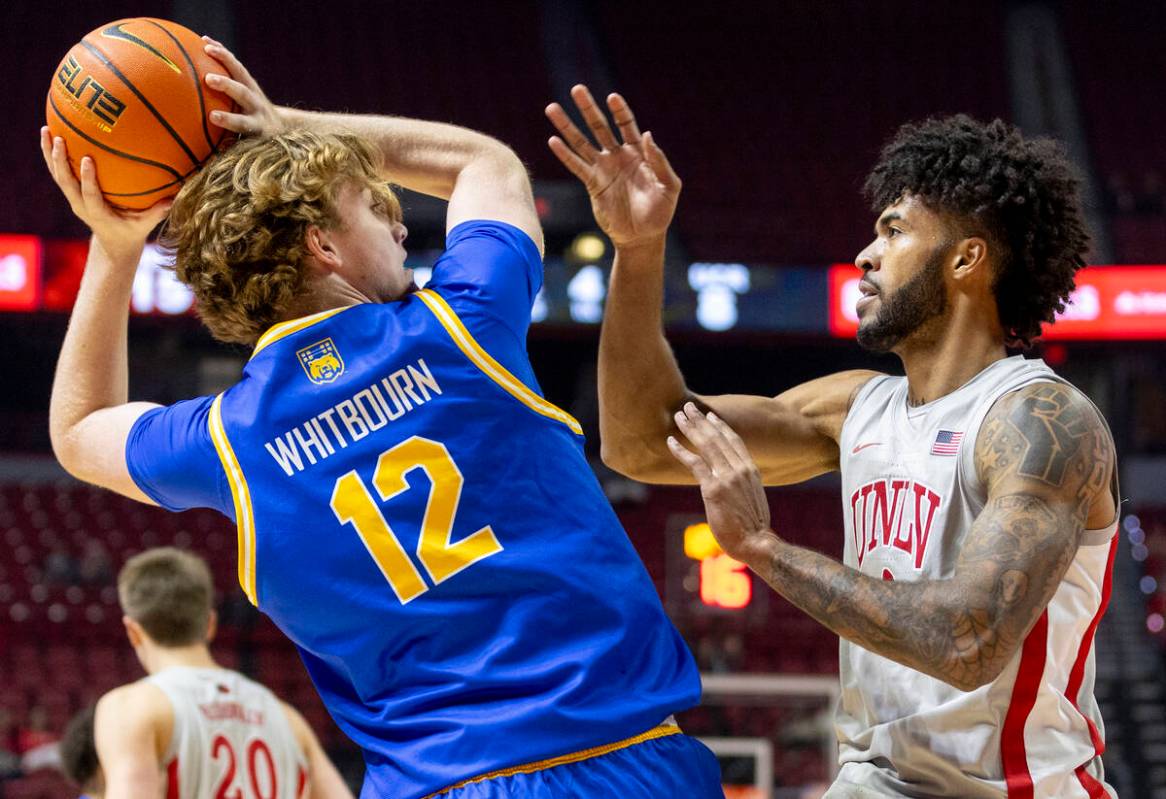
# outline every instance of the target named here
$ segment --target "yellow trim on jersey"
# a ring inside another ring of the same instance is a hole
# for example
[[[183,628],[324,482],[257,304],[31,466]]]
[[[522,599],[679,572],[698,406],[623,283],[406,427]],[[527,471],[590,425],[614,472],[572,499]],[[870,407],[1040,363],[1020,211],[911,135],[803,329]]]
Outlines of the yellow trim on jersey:
[[[254,515],[248,485],[225,431],[221,414],[222,393],[213,400],[209,415],[209,430],[216,450],[227,476],[232,495],[236,517],[238,541],[238,580],[249,601],[257,607],[255,556],[255,534]]]
[[[431,799],[468,785],[495,778],[530,773],[597,757],[647,741],[681,733],[681,729],[675,723],[665,723],[633,737],[609,744],[591,748],[570,754],[526,764],[498,770],[468,779],[428,795],[423,799]]]
[[[487,376],[522,403],[542,415],[565,424],[577,435],[582,435],[582,427],[572,416],[535,393],[488,354],[476,341],[449,305],[434,291],[425,288],[415,295],[424,302],[447,331],[462,352]]]
[[[256,343],[251,357],[253,357],[265,347],[285,337],[355,306],[350,305],[332,309],[277,324],[273,326],[260,336]]]

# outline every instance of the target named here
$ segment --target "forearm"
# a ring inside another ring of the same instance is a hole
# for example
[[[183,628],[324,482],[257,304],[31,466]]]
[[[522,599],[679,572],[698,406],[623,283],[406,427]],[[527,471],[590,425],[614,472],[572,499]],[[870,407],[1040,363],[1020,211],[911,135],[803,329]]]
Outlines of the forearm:
[[[70,434],[80,421],[95,411],[126,403],[128,391],[127,333],[129,306],[136,265],[142,252],[142,245],[112,249],[93,236],[84,274],[62,347],[54,379],[50,403],[50,437],[59,458],[66,459],[70,441]]]
[[[976,590],[956,580],[891,581],[873,578],[817,552],[790,544],[771,534],[743,560],[778,593],[838,635],[870,651],[965,690],[972,690],[994,678],[1014,651],[995,635],[992,616]]]
[[[366,138],[376,146],[383,158],[382,169],[386,178],[405,188],[449,200],[459,176],[470,165],[484,160],[493,161],[525,177],[525,171],[519,159],[502,143],[485,134],[450,124],[387,116],[313,112],[281,107],[276,110],[288,127],[300,127],[325,132],[350,132]]]
[[[663,238],[634,248],[617,248],[605,308],[599,344],[598,379],[601,438],[607,459],[619,460],[655,449],[671,463],[671,457],[664,448],[664,438],[675,428],[671,417],[689,395],[683,377],[663,331],[662,316],[665,244]]]

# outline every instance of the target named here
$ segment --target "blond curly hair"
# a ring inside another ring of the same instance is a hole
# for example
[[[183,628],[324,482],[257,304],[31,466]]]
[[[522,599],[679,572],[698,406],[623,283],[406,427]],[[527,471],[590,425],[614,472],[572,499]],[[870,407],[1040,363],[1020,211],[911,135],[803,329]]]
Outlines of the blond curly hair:
[[[159,241],[176,252],[175,269],[178,279],[191,288],[197,299],[197,311],[215,339],[252,345],[265,330],[286,317],[289,307],[306,289],[305,236],[309,226],[343,230],[344,222],[336,213],[337,196],[348,183],[369,188],[387,216],[400,220],[400,204],[389,186],[377,174],[378,153],[370,143],[356,135],[293,130],[268,138],[244,138],[208,163],[179,192]]]

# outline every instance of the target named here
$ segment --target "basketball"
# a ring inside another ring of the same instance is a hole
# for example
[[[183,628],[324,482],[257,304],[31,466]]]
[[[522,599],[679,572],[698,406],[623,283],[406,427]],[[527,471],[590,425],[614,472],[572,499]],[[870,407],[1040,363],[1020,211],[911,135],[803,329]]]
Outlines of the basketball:
[[[233,102],[224,94],[207,88],[203,77],[210,71],[227,74],[221,63],[204,52],[204,41],[192,31],[171,21],[143,17],[118,20],[93,30],[69,50],[54,73],[46,100],[47,123],[52,136],[64,138],[74,175],[79,175],[80,160],[87,155],[94,159],[97,177],[107,202],[125,209],[141,210],[177,193],[183,182],[228,141],[229,132],[209,122],[211,110],[233,110]]]

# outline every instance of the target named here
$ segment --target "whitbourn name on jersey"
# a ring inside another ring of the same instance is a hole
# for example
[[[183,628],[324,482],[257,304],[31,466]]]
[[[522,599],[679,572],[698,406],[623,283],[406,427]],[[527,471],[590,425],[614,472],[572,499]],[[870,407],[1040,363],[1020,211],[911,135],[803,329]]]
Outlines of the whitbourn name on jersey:
[[[433,394],[443,394],[440,386],[423,359],[418,359],[416,363],[397,370],[373,384],[311,418],[271,441],[265,443],[266,450],[289,477],[305,469],[305,458],[310,466],[370,434],[432,399]]]

